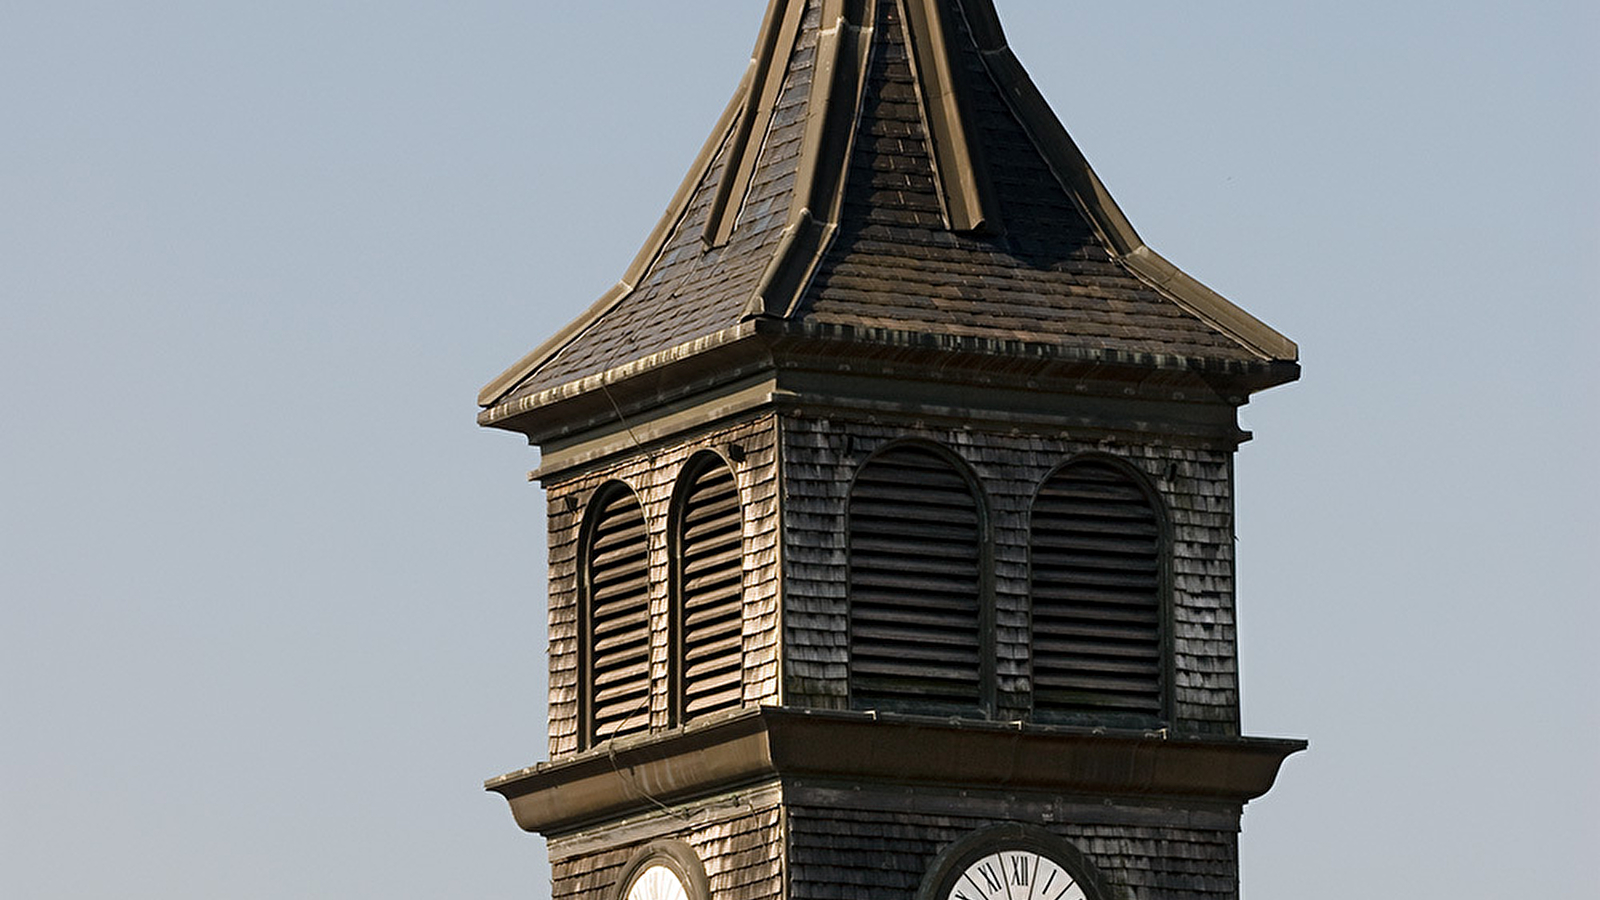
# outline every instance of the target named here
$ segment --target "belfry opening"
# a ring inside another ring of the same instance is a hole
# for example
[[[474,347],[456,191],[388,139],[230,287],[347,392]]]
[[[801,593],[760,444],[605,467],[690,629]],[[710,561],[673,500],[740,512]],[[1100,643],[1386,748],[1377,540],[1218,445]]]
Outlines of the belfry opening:
[[[557,898],[740,900],[864,897],[916,900],[1237,898],[1239,817],[1305,742],[1245,736],[1240,718],[1232,501],[1239,409],[1255,393],[1299,378],[1297,345],[1146,247],[1008,47],[993,0],[771,0],[745,76],[655,231],[613,289],[481,391],[479,424],[522,434],[538,449],[549,514],[549,759],[490,780],[522,828],[547,838]]]

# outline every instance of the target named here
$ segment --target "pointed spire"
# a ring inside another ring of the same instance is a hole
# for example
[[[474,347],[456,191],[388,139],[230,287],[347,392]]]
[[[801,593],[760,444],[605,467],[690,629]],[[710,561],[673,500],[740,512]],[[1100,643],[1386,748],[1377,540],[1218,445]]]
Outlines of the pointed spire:
[[[979,353],[1014,354],[1019,347],[1091,361],[1175,368],[1216,367],[1257,370],[1256,387],[1295,378],[1295,344],[1183,273],[1144,245],[1006,44],[992,0],[771,0],[746,76],[661,222],[619,284],[584,315],[483,389],[484,424],[498,424],[613,380],[677,363],[766,329],[818,339],[943,341]]]

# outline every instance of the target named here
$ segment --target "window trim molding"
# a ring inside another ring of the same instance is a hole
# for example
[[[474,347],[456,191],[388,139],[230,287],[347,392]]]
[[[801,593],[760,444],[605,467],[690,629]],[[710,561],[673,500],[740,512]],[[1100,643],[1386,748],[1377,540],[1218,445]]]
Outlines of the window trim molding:
[[[856,710],[853,647],[851,628],[854,601],[850,574],[854,552],[851,510],[857,486],[863,473],[883,456],[895,450],[909,447],[928,451],[946,461],[967,483],[974,501],[977,515],[979,632],[977,636],[979,661],[979,717],[986,720],[994,719],[998,710],[997,673],[998,666],[994,515],[989,495],[973,466],[945,443],[921,437],[897,437],[885,442],[855,464],[843,499],[845,599],[844,608],[846,667],[844,705],[846,709]]]
[[[677,875],[690,900],[707,900],[711,896],[709,882],[704,863],[691,846],[680,840],[662,840],[650,843],[634,854],[621,872],[610,894],[610,900],[625,900],[641,874],[655,865],[661,865]]]
[[[915,900],[947,900],[956,879],[973,864],[994,853],[1009,851],[1031,851],[1050,858],[1068,871],[1090,900],[1107,900],[1119,896],[1085,853],[1069,840],[1039,827],[1020,823],[1012,823],[981,828],[945,846],[934,859],[915,894]]]
[[[1026,701],[1029,722],[1039,722],[1034,679],[1035,652],[1034,611],[1034,517],[1038,502],[1046,487],[1062,473],[1074,465],[1100,463],[1119,470],[1143,493],[1156,519],[1157,537],[1158,586],[1157,590],[1160,666],[1159,700],[1160,712],[1158,727],[1171,728],[1176,725],[1176,590],[1174,574],[1175,537],[1170,507],[1156,480],[1129,459],[1106,451],[1094,450],[1074,453],[1049,470],[1036,486],[1026,511],[1026,594],[1027,644],[1026,667],[1028,678]],[[1068,720],[1057,724],[1093,724],[1085,719],[1079,721]]]
[[[749,549],[744,527],[747,507],[745,493],[739,484],[737,468],[724,452],[715,448],[703,448],[692,453],[679,469],[674,482],[668,514],[667,536],[668,550],[668,727],[676,727],[689,722],[687,706],[687,664],[686,653],[684,553],[682,528],[687,500],[695,479],[719,466],[725,469],[732,480],[741,525],[740,544],[741,647],[746,627],[742,600],[745,588],[745,564],[749,557]]]
[[[631,484],[619,478],[608,478],[592,491],[584,505],[578,541],[577,564],[578,586],[577,633],[577,696],[578,750],[589,750],[602,743],[595,731],[595,693],[592,565],[593,545],[602,507],[614,497],[630,495],[638,509],[645,527],[646,569],[648,575],[650,547],[650,521],[639,493]],[[652,715],[656,690],[654,674],[652,670],[649,677],[647,717]]]

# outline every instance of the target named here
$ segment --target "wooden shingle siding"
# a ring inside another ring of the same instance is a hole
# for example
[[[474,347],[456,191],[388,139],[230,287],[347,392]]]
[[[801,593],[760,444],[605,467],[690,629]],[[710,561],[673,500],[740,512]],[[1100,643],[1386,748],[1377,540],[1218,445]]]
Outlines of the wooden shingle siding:
[[[982,625],[982,511],[967,478],[947,459],[927,447],[900,444],[874,457],[861,470],[850,492],[848,551],[849,628],[851,699],[854,708],[976,715],[981,713],[985,642]]]
[[[849,434],[832,432],[829,421],[783,418],[782,437],[784,556],[784,679],[787,704],[823,708],[845,708],[848,704],[848,616],[846,514],[848,492],[857,465],[862,461],[849,445]]]
[[[793,415],[782,419],[785,547],[785,703],[838,709],[848,703],[847,507],[850,484],[870,455],[894,441],[912,439],[938,443],[964,461],[979,481],[979,494],[987,499],[993,570],[996,718],[1021,720],[1031,716],[1029,562],[1030,520],[1035,496],[1051,474],[1068,461],[1086,454],[1107,453],[1137,470],[1152,487],[1169,520],[1172,618],[1172,727],[1181,733],[1238,735],[1238,693],[1233,602],[1233,542],[1231,500],[1231,448],[1192,440],[1148,438],[1144,443],[1105,443],[1100,436],[952,427],[834,414],[826,418]]]
[[[646,730],[650,722],[650,577],[647,527],[642,508],[631,490],[615,481],[602,487],[591,500],[584,558],[585,587],[581,612],[585,673],[580,687],[586,699],[587,744]]]
[[[649,728],[655,730],[670,727],[674,717],[672,695],[671,599],[669,587],[671,511],[679,479],[691,457],[708,447],[740,446],[744,458],[730,466],[743,510],[743,556],[739,567],[743,600],[740,625],[740,688],[742,704],[776,703],[778,696],[778,515],[775,420],[771,414],[752,414],[747,420],[687,433],[641,450],[637,455],[606,461],[587,468],[547,474],[544,480],[549,510],[549,650],[550,694],[549,741],[552,760],[580,751],[578,672],[579,644],[579,535],[589,497],[608,480],[626,484],[638,499],[646,521],[650,570],[661,575],[649,580],[649,606],[651,623]]]
[[[1164,524],[1143,489],[1128,472],[1105,459],[1087,459],[1068,464],[1048,479],[1034,503],[1030,528],[1031,568],[1030,575],[1033,703],[1036,721],[1086,719],[1094,722],[1157,723],[1163,714],[1164,629]]]
[[[697,455],[680,476],[680,498],[676,507],[674,585],[677,592],[673,624],[677,677],[680,683],[676,714],[681,721],[709,712],[738,707],[743,701],[741,670],[743,662],[743,508],[733,474],[721,458],[710,452]]]
[[[582,509],[577,498],[578,488],[570,498],[559,491],[547,492],[547,639],[549,706],[547,722],[548,740],[553,755],[557,746],[570,753],[579,749],[579,695],[578,545]],[[596,482],[583,485],[590,491]]]
[[[551,900],[614,900],[625,866],[653,840],[669,839],[687,842],[704,865],[712,897],[733,900],[777,900],[783,896],[783,863],[779,853],[783,844],[781,814],[776,805],[762,804],[754,810],[743,796],[721,806],[721,814],[696,814],[692,826],[685,821],[691,817],[686,809],[658,815],[654,821],[634,824],[656,832],[651,839],[626,842],[600,852],[581,852],[567,857],[562,839],[551,840]],[[706,806],[719,807],[714,801]],[[543,892],[532,890],[534,897]]]
[[[1299,377],[1294,344],[1181,273],[1142,243],[1006,47],[989,0],[771,0],[750,71],[660,222],[615,289],[481,392],[480,424],[520,432],[540,447],[549,509],[549,763],[491,780],[523,828],[549,836],[553,899],[612,900],[655,853],[670,853],[706,900],[911,900],[942,852],[941,878],[1000,841],[1034,842],[1071,860],[1098,900],[1236,900],[1241,805],[1271,785],[1267,767],[1305,742],[1225,740],[1240,734],[1234,610],[1233,453],[1242,439],[1235,410],[1255,391]]]
[[[794,805],[789,814],[791,900],[841,900],[866,896],[883,900],[911,900],[940,850],[978,830],[1011,820],[977,815],[942,814]],[[1046,823],[1047,829],[1075,845],[1123,897],[1151,900],[1237,900],[1237,829],[1147,825]]]

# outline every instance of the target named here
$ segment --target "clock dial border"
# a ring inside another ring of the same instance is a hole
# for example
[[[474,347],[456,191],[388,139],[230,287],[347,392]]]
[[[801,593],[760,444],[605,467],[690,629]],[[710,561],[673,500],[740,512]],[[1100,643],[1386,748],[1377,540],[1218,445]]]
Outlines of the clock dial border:
[[[623,870],[612,896],[613,900],[630,900],[634,888],[651,869],[663,868],[669,871],[683,888],[688,900],[709,900],[710,894],[708,880],[703,862],[693,848],[681,841],[656,841],[644,847],[632,857]]]
[[[1043,829],[1021,825],[1004,825],[978,830],[950,844],[934,859],[916,895],[917,900],[1092,900],[1111,900],[1115,896],[1102,875],[1072,843]],[[1047,880],[1055,870],[1071,878],[1078,892],[1052,882],[1050,892],[1038,895],[1038,877],[1042,872]],[[1011,874],[1004,867],[1020,864],[1024,867]],[[1026,894],[1016,892],[1027,881]]]

